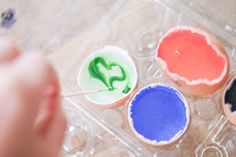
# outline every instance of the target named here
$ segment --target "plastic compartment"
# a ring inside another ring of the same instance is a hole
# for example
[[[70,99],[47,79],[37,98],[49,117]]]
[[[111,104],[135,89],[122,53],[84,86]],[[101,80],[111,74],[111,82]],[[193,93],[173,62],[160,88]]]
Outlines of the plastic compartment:
[[[64,90],[67,94],[80,91],[77,82],[77,77],[80,66],[83,61],[90,53],[107,45],[114,45],[122,48],[128,51],[130,55],[134,60],[137,66],[139,79],[138,88],[150,83],[157,82],[169,84],[162,75],[163,73],[158,65],[155,61],[154,56],[158,41],[163,34],[169,29],[176,26],[181,25],[198,27],[208,31],[217,36],[224,45],[230,58],[231,70],[231,74],[235,74],[236,56],[234,42],[236,38],[214,22],[208,20],[208,19],[187,7],[183,3],[169,4],[169,1],[151,1],[133,2],[129,3],[108,19],[108,21],[99,24],[92,33],[87,36],[87,39],[79,49],[74,51],[76,55],[71,58],[71,66],[63,78]],[[183,157],[189,157],[193,156],[202,157],[222,157],[233,156],[236,152],[234,146],[236,143],[236,128],[231,125],[223,115],[220,102],[223,88],[211,95],[201,97],[185,96],[189,103],[191,112],[191,121],[190,128],[179,143],[173,146],[165,148],[159,148],[147,146],[140,142],[131,131],[128,125],[127,114],[127,107],[129,100],[121,107],[110,109],[100,109],[90,102],[83,96],[76,96],[67,99],[78,110],[82,109],[86,114],[95,119],[97,124],[103,127],[128,148],[134,151],[134,156],[138,156]],[[114,125],[118,121],[123,125]],[[107,157],[112,155],[107,153]]]
[[[217,0],[200,0],[196,1],[192,0],[182,0],[181,2],[185,5],[206,18],[210,19],[211,21],[216,23],[222,28],[232,34],[235,35],[236,31],[236,20],[235,22],[236,15],[236,11],[234,5],[235,7],[236,2],[233,0],[223,0],[225,1]],[[172,3],[173,4],[173,0],[171,1],[169,0],[170,4]],[[179,0],[174,0],[174,1],[178,1]]]
[[[68,122],[68,127],[67,127],[65,140],[61,154],[61,156],[66,157],[82,157],[86,156],[103,157],[107,155],[117,157],[124,156],[135,157],[135,151],[126,146],[119,141],[116,136],[110,133],[107,129],[103,127],[92,117],[86,113],[85,114],[82,108],[78,109],[72,107],[69,101],[64,101],[63,104],[64,104],[63,108],[67,118]],[[114,125],[120,126],[121,125],[120,121],[116,121]],[[103,113],[104,116],[109,115],[109,111]]]

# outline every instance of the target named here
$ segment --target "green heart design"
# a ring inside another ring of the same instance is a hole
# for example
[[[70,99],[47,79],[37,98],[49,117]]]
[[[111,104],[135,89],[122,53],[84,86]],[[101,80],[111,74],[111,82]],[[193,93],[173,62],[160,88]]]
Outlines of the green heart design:
[[[127,74],[123,68],[123,67],[115,63],[112,63],[108,64],[105,60],[105,59],[101,57],[97,57],[91,61],[88,68],[89,74],[94,78],[99,80],[104,83],[107,88],[108,86],[108,90],[111,91],[115,90],[115,87],[113,86],[114,82],[119,81],[125,81],[127,78]],[[113,76],[107,79],[103,72],[101,71],[98,65],[100,64],[106,68],[104,69],[111,70],[112,70],[112,67],[116,67],[115,66],[119,68],[121,72],[121,75],[119,76]],[[122,92],[124,93],[128,93],[129,92],[131,88],[128,85],[128,80],[127,83]]]

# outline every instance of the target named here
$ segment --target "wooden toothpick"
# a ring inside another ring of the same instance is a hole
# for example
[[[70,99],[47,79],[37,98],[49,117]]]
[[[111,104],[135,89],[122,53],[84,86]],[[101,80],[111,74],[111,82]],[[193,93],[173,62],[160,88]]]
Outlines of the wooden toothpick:
[[[104,92],[108,90],[102,89],[104,90],[99,89],[99,90],[90,91],[82,92],[75,92],[67,94],[61,94],[62,97],[69,97],[83,95],[90,94],[94,94],[100,92]]]

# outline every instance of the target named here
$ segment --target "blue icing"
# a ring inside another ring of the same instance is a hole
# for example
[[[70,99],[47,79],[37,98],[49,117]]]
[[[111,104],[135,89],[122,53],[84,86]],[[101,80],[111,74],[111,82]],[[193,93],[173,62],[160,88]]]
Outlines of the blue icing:
[[[143,89],[136,95],[131,103],[130,116],[133,121],[133,125],[135,130],[140,134],[146,138],[150,140],[156,140],[157,142],[164,141],[168,141],[175,136],[178,132],[183,130],[187,124],[186,109],[181,97],[177,91],[169,87],[157,85],[155,86],[150,86]]]

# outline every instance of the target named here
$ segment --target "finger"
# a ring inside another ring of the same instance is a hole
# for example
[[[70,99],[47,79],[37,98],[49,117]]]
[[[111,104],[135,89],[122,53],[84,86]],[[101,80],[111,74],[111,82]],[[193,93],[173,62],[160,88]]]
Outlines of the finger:
[[[8,62],[14,59],[18,56],[20,55],[20,53],[18,49],[13,42],[5,38],[0,38],[0,63],[3,63]]]
[[[57,97],[59,97],[60,90],[59,85],[56,74],[53,69],[47,61],[46,57],[42,55],[33,53],[35,54],[24,55],[20,56],[14,63],[13,72],[15,77],[17,81],[17,87],[21,93],[24,98],[27,102],[21,106],[21,111],[19,112],[19,116],[21,116],[25,115],[25,121],[30,123],[31,127],[34,125],[35,120],[38,115],[38,110],[33,114],[29,117],[27,118],[35,107],[36,105],[39,110],[41,107],[41,105],[46,98],[46,97],[53,96],[52,99],[57,99]]]
[[[5,121],[4,125],[0,125],[5,127],[0,128],[0,133],[7,133],[1,136],[1,141],[7,141],[7,145],[16,146],[20,149],[25,150],[31,143],[24,142],[21,146],[17,146],[16,141],[24,141],[25,138],[32,137],[35,121],[35,120],[41,112],[41,108],[43,108],[43,105],[46,100],[52,102],[45,106],[51,106],[49,114],[46,114],[48,118],[48,122],[52,121],[53,118],[50,118],[57,105],[56,101],[59,96],[59,84],[55,73],[52,68],[48,63],[45,57],[37,54],[33,54],[25,56],[21,56],[14,61],[11,66],[6,67],[0,69],[0,87],[1,85],[0,94],[0,105],[1,111],[4,111],[0,119],[0,123]]]
[[[59,94],[59,82],[56,74],[53,68],[49,63],[46,57],[38,52],[31,53],[27,55],[24,55],[20,56],[17,60],[15,64],[15,72],[18,76],[21,81],[22,84],[29,89],[34,90],[37,94],[43,91],[46,92],[42,94],[50,94],[54,93]]]
[[[44,56],[36,53],[30,53],[32,54],[25,57],[23,55],[22,60],[21,60],[17,62],[16,66],[16,70],[21,79],[22,90],[27,92],[31,94],[31,99],[35,99],[36,102],[39,101],[39,111],[37,117],[33,120],[35,120],[34,125],[35,130],[40,134],[46,134],[47,131],[48,133],[48,129],[51,124],[54,115],[56,111],[59,107],[60,97],[60,91],[59,82],[56,75],[55,71]],[[40,100],[36,99],[40,98]],[[37,96],[40,95],[40,97]]]
[[[50,126],[48,122],[47,128],[47,132],[45,132],[42,134],[37,134],[37,141],[40,141],[41,145],[41,147],[40,147],[42,150],[43,151],[47,150],[47,156],[59,156],[59,153],[64,140],[65,131],[67,126],[67,123],[63,113],[60,107],[54,112],[54,113],[50,122]],[[44,122],[43,124],[45,124]],[[45,155],[46,157],[46,154]]]
[[[9,149],[7,149],[7,146],[11,146],[11,149],[17,151],[23,150],[27,150],[26,148],[30,145],[29,140],[24,140],[32,136],[32,117],[36,117],[38,108],[38,105],[26,98],[30,96],[21,91],[15,78],[14,79],[14,74],[8,69],[5,70],[11,72],[3,72],[1,68],[0,77],[0,87],[1,85],[0,94],[0,108],[1,112],[0,117],[0,141],[4,141],[4,144],[0,146],[0,152],[4,153],[4,152],[9,152]],[[26,108],[26,104],[31,104],[30,108]],[[20,146],[19,141],[24,141]]]
[[[60,98],[56,95],[49,95],[45,97],[44,97],[41,103],[40,110],[37,117],[35,121],[34,127],[36,131],[39,136],[44,136],[49,132],[51,124],[52,124],[57,111],[60,106]]]
[[[47,143],[52,143],[49,145],[54,147],[52,148],[54,151],[52,155],[58,156],[61,149],[61,147],[64,141],[65,132],[67,125],[67,123],[64,115],[61,109],[60,108],[55,116],[55,117],[48,133],[46,137],[49,142]]]

